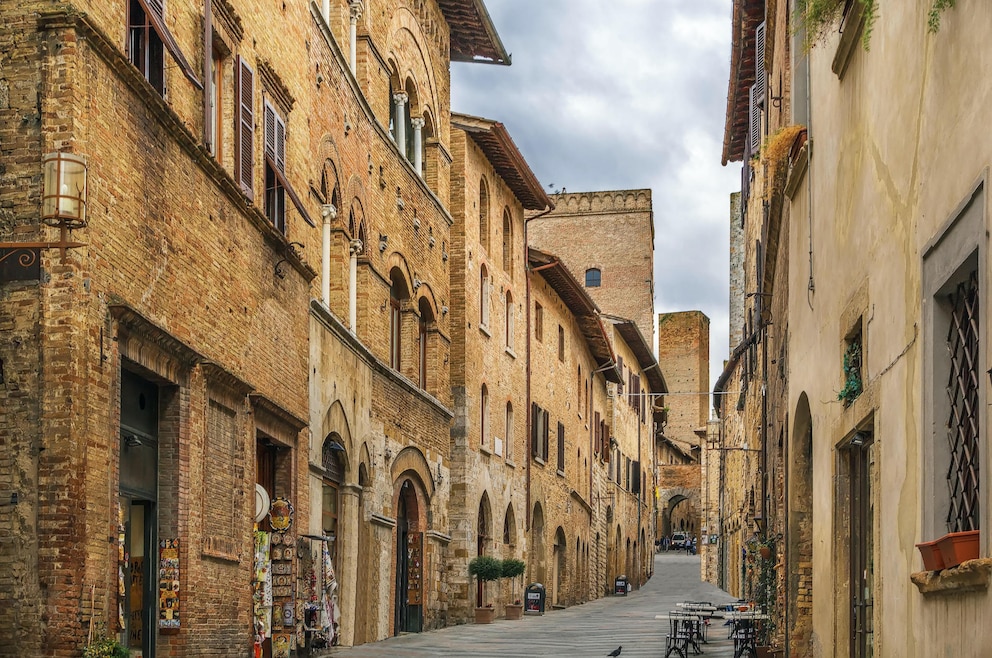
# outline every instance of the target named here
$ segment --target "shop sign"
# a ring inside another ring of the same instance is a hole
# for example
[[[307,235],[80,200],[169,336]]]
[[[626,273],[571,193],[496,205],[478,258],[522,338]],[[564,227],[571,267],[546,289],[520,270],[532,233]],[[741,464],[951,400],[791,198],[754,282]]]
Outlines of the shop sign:
[[[180,576],[179,539],[162,539],[159,545],[159,628],[163,630],[178,630],[180,626]]]

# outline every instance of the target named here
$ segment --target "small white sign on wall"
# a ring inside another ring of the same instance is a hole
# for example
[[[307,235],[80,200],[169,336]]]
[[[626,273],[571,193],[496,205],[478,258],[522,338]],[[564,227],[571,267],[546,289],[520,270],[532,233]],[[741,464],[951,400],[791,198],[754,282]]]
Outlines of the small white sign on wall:
[[[502,439],[498,437],[494,437],[494,453],[499,456],[502,456],[503,452],[503,443]]]

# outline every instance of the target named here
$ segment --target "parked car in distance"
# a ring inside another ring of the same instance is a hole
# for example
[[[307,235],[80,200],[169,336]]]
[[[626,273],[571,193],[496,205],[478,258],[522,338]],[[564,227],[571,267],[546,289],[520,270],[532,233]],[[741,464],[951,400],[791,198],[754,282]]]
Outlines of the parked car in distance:
[[[686,548],[686,545],[689,539],[686,533],[682,532],[673,532],[670,545],[670,550],[681,550]]]

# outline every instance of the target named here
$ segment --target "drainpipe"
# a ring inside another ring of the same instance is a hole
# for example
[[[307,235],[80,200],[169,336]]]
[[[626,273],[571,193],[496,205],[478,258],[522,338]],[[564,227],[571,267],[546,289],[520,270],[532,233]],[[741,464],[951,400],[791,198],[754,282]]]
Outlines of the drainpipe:
[[[357,22],[363,12],[363,4],[361,0],[352,0],[349,3],[349,61],[352,74],[356,76],[357,68]],[[326,4],[330,0],[324,0]]]
[[[324,305],[329,309],[330,285],[331,235],[331,223],[337,216],[337,210],[333,204],[325,204],[322,208],[323,223],[322,226],[322,256],[321,279],[321,298]]]
[[[529,264],[528,222],[551,213],[556,207],[552,204],[542,212],[524,221],[523,249],[525,266],[527,271],[525,296],[527,305],[526,322],[527,331],[526,350],[526,376],[527,448],[525,452],[526,465],[525,474],[525,499],[526,503],[525,530],[529,532],[531,528],[532,517],[531,494],[531,442],[533,427],[531,374],[532,314],[531,275],[533,271]]]
[[[356,334],[357,318],[357,264],[358,256],[363,252],[363,244],[361,240],[350,240],[349,247],[350,256],[349,263],[349,327],[352,332]]]

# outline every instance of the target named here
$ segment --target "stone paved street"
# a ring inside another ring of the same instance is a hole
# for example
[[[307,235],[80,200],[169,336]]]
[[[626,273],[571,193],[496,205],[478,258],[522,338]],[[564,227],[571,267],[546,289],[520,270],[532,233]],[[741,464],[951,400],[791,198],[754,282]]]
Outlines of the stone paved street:
[[[701,582],[699,577],[700,563],[698,556],[670,553],[655,556],[655,576],[642,589],[624,597],[607,597],[563,610],[549,611],[545,616],[526,616],[520,621],[499,620],[491,625],[468,624],[431,632],[407,635],[353,648],[336,649],[330,654],[338,658],[429,658],[441,656],[518,658],[540,656],[603,657],[619,645],[623,646],[621,658],[663,657],[668,621],[654,618],[674,609],[677,602],[686,600],[709,601],[717,605],[732,602],[733,597],[711,585]],[[730,658],[734,653],[722,621],[715,619],[710,627],[709,644],[703,646],[703,658]]]

